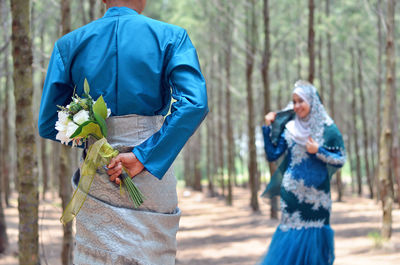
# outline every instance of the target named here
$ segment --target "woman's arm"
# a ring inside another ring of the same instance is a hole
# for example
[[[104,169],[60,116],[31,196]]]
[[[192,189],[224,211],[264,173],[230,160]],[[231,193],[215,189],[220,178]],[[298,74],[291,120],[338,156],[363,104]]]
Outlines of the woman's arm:
[[[335,147],[334,147],[330,149],[323,147],[319,147],[316,156],[318,159],[332,166],[337,167],[339,168],[343,166],[346,160],[345,151],[341,149],[343,148]]]
[[[262,127],[264,139],[264,147],[267,159],[267,160],[271,162],[276,160],[286,151],[287,147],[287,143],[284,137],[284,133],[280,136],[279,140],[276,146],[271,142],[270,135],[271,127],[269,126],[265,126],[265,125]]]

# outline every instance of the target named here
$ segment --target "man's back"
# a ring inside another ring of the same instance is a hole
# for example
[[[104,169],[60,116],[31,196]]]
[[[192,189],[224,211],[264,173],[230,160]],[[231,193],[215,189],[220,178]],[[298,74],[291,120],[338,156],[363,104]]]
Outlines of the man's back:
[[[55,45],[44,85],[39,117],[39,133],[43,137],[55,140],[57,132],[54,127],[57,119],[57,105],[65,106],[70,102],[74,89],[78,95],[83,94],[84,79],[87,79],[91,89],[90,94],[95,100],[102,94],[113,116],[135,114],[147,116],[167,115],[172,97],[177,101],[171,105],[171,114],[167,116],[161,129],[133,150],[136,157],[154,176],[161,179],[172,163],[183,146],[204,118],[208,111],[205,81],[200,69],[196,51],[184,29],[154,20],[138,14],[135,10],[125,7],[113,7],[108,9],[104,17],[72,32],[61,38]]]
[[[165,74],[166,66],[174,48],[174,44],[179,44],[179,40],[186,34],[184,30],[176,26],[157,21],[138,14],[135,10],[124,7],[109,9],[104,17],[74,31],[61,38],[56,44],[67,72],[71,73],[72,82],[77,85],[77,93],[81,94],[85,77],[93,89],[91,94],[95,98],[102,95],[111,107],[113,115],[124,115],[132,113],[146,115],[166,114],[168,110],[170,99],[169,86]],[[146,97],[140,96],[146,93]]]

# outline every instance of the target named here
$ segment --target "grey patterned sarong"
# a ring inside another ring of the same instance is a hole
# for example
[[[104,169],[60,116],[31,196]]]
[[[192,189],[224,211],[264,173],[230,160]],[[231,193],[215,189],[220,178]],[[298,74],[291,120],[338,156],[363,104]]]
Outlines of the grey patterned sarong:
[[[146,198],[143,204],[139,209],[135,209],[126,192],[121,196],[118,186],[111,182],[105,171],[99,170],[95,177],[86,200],[76,218],[76,231],[74,255],[74,265],[98,265],[102,264],[123,265],[133,264],[144,265],[164,265],[175,264],[176,248],[176,235],[179,225],[180,211],[177,207],[176,179],[171,167],[161,180],[158,179],[145,170],[136,176],[133,180]],[[141,143],[160,129],[163,122],[163,116],[150,116],[128,115],[107,118],[108,134],[108,142],[121,152],[129,152],[135,146]]]

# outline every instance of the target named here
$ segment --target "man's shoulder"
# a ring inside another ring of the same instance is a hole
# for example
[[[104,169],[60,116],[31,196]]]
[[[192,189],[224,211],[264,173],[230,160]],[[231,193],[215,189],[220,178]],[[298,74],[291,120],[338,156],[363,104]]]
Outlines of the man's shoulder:
[[[165,22],[158,20],[142,15],[141,14],[140,18],[144,24],[145,24],[151,28],[158,31],[158,32],[170,35],[182,36],[186,31],[185,29],[179,26]]]

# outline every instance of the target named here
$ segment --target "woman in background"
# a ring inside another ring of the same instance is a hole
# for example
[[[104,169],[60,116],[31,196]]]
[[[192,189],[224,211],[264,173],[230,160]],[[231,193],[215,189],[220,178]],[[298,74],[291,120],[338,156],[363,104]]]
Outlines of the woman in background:
[[[279,113],[270,112],[265,116],[266,126],[263,126],[265,149],[268,161],[274,161],[285,155],[278,169],[274,174],[263,196],[275,196],[280,194],[281,200],[281,221],[272,239],[268,252],[261,263],[267,265],[329,265],[334,263],[334,233],[330,226],[331,199],[330,192],[330,180],[333,173],[345,163],[345,151],[342,136],[334,122],[328,115],[320,100],[316,88],[308,82],[297,81],[292,94],[293,102],[293,109]]]

